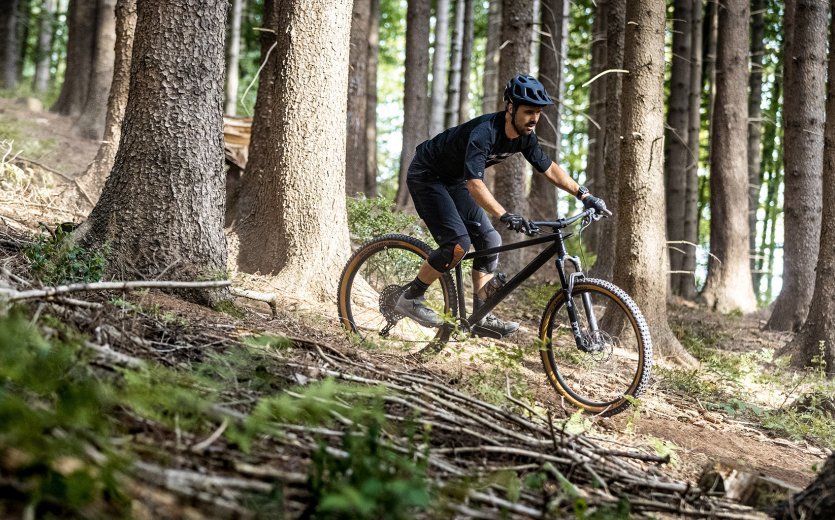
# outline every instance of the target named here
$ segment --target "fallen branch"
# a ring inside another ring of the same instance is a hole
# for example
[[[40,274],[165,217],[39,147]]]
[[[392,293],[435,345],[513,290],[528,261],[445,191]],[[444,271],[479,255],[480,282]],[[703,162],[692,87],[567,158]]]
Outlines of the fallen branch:
[[[152,280],[146,281],[102,282],[64,285],[35,290],[19,291],[4,288],[0,288],[0,296],[10,301],[19,301],[51,297],[72,292],[114,290],[126,290],[144,288],[218,288],[231,286],[231,281],[227,280],[213,281],[191,282],[163,281]]]
[[[271,310],[272,318],[277,318],[277,306],[275,293],[264,293],[255,291],[236,288],[232,287],[230,291],[233,295],[267,303]]]

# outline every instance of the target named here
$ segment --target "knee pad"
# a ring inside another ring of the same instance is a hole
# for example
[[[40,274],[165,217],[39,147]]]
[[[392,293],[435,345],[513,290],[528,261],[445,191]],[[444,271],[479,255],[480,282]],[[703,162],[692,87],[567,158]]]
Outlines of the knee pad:
[[[473,264],[473,269],[485,273],[492,273],[496,270],[498,263],[498,254],[487,256],[474,259]],[[480,249],[488,249],[501,246],[502,242],[501,236],[499,234],[495,229],[492,229],[482,236],[481,247]]]
[[[436,270],[440,272],[446,272],[452,269],[459,263],[470,247],[470,241],[468,236],[462,236],[450,241],[446,242],[429,254],[428,263]]]

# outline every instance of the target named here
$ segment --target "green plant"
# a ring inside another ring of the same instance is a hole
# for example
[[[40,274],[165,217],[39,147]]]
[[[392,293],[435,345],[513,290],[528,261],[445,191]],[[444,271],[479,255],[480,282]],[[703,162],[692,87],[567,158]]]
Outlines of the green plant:
[[[347,202],[348,224],[351,237],[354,242],[363,243],[381,235],[400,232],[419,237],[423,239],[425,235],[419,225],[420,220],[416,216],[396,210],[394,205],[391,201],[381,197],[373,198],[367,198],[360,193],[357,197],[348,197]]]
[[[74,226],[63,224],[57,225],[54,231],[49,230],[44,224],[40,224],[40,233],[32,244],[25,248],[24,253],[29,260],[32,271],[35,277],[44,284],[53,285],[64,283],[81,283],[97,281],[101,279],[105,271],[109,249],[107,245],[99,249],[88,249],[74,242],[70,236]]]
[[[368,426],[366,431],[349,432],[343,436],[342,455],[337,455],[323,441],[312,457],[312,467],[309,482],[316,508],[315,516],[323,518],[367,519],[386,518],[395,520],[412,518],[416,510],[427,508],[430,504],[430,493],[427,476],[428,451],[419,455],[415,450],[407,454],[401,454],[385,446],[381,441],[382,428],[380,422],[373,420]],[[418,443],[413,431],[407,434],[413,440],[408,444],[415,447]]]

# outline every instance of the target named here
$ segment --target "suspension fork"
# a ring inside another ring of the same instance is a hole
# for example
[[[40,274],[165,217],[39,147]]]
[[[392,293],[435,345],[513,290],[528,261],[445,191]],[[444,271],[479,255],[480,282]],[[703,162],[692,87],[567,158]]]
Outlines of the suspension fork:
[[[556,266],[561,282],[565,299],[567,311],[572,331],[577,347],[583,350],[588,350],[588,342],[584,337],[581,330],[576,307],[573,300],[573,289],[575,284],[575,280],[585,278],[579,258],[575,256],[571,257],[566,254],[563,246],[562,252],[555,261]],[[592,332],[599,330],[598,324],[591,300],[590,294],[584,292],[581,296],[583,310],[587,320],[589,331]],[[567,277],[565,271],[565,262],[570,261],[574,267],[574,271]]]

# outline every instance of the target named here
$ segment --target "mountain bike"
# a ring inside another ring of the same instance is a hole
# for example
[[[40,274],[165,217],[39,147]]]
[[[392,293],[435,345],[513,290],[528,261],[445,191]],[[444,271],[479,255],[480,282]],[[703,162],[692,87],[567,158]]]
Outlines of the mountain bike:
[[[582,272],[580,257],[568,255],[564,241],[575,234],[562,231],[580,221],[580,232],[601,218],[592,208],[573,216],[552,221],[534,221],[529,234],[534,238],[508,245],[467,253],[454,271],[445,273],[426,293],[427,304],[445,317],[445,324],[438,328],[426,328],[394,311],[398,298],[431,251],[430,246],[415,238],[400,234],[387,234],[371,240],[354,253],[343,270],[339,284],[338,311],[343,327],[364,342],[392,344],[423,357],[439,352],[451,338],[469,334],[482,336],[491,334],[487,329],[479,330],[477,323],[535,272],[554,257],[560,285],[544,309],[537,335],[537,342],[547,378],[555,390],[570,404],[592,413],[608,416],[621,412],[645,390],[649,380],[652,362],[652,345],[648,326],[639,308],[625,292],[608,281],[588,277]],[[465,304],[462,262],[472,259],[542,244],[549,244],[469,316]]]

